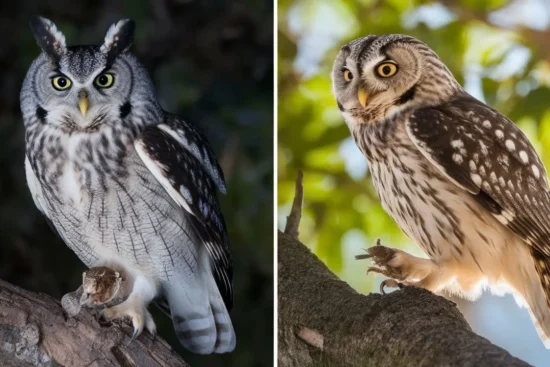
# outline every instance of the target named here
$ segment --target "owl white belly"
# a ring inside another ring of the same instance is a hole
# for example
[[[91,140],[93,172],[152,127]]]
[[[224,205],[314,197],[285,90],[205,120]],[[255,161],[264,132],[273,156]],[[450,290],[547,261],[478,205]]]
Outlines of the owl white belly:
[[[114,262],[147,275],[154,275],[164,280],[177,276],[191,276],[198,268],[196,241],[193,232],[185,218],[183,210],[171,199],[169,195],[144,165],[130,144],[125,154],[124,161],[125,172],[117,174],[107,174],[120,168],[111,161],[101,167],[97,167],[97,158],[90,160],[82,159],[83,155],[70,156],[71,141],[62,138],[67,153],[58,166],[50,164],[55,170],[45,172],[51,192],[47,193],[27,162],[27,174],[30,188],[38,207],[49,217],[65,242],[88,267]],[[94,152],[91,157],[95,157],[101,153]],[[190,274],[180,274],[183,270]]]

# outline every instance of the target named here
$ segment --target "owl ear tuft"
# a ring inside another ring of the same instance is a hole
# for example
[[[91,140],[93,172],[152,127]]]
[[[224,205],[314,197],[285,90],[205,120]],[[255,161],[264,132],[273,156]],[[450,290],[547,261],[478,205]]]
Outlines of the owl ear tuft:
[[[128,50],[133,42],[135,29],[135,22],[130,19],[122,19],[110,27],[105,37],[104,42],[100,49],[107,57],[107,63],[111,63],[115,57],[119,55],[119,54]]]
[[[40,48],[56,62],[66,53],[66,44],[65,37],[61,31],[59,31],[54,23],[48,19],[41,17],[33,17],[30,22],[30,28]]]

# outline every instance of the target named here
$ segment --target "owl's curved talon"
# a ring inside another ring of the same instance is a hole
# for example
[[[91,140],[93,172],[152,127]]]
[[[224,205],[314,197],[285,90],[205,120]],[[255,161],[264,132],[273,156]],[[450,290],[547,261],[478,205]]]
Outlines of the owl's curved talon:
[[[387,294],[384,289],[385,287],[394,288],[398,288],[402,289],[404,286],[405,285],[393,279],[386,279],[382,281],[380,285],[380,292],[382,295],[386,295]]]
[[[139,300],[131,298],[118,305],[105,309],[102,316],[106,319],[109,320],[124,318],[129,318],[133,329],[133,334],[128,344],[129,344],[133,341],[146,329],[152,334],[156,334],[156,327],[151,314]]]
[[[133,334],[130,340],[127,345],[131,344],[135,339],[140,336],[145,328],[154,338],[156,335],[156,326],[152,317],[148,310],[145,309],[143,315],[137,315],[131,316],[132,325],[134,329]]]
[[[142,330],[141,330],[134,325],[134,329],[133,334],[131,338],[127,344],[125,345],[127,346],[129,345],[141,334]]]

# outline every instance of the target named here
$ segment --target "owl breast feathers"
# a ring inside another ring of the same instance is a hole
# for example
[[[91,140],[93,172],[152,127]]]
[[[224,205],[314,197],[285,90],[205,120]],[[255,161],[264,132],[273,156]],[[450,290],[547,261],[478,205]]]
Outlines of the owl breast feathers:
[[[472,298],[477,297],[485,284],[497,289],[504,283],[521,304],[526,304],[543,341],[550,347],[550,192],[546,170],[526,136],[505,116],[469,95],[458,83],[449,70],[428,46],[412,37],[402,35],[367,36],[344,45],[337,58],[332,72],[333,90],[339,107],[358,146],[367,158],[372,177],[383,206],[404,232],[428,254],[430,259],[420,259],[399,250],[372,248],[366,257],[372,257],[378,267],[376,271],[396,279],[435,291],[448,291]],[[394,256],[386,255],[391,250]]]
[[[224,178],[210,145],[196,126],[160,108],[151,79],[140,61],[129,52],[134,33],[135,23],[127,18],[110,27],[101,46],[66,46],[65,37],[50,20],[35,17],[30,25],[42,52],[29,68],[21,93],[21,106],[26,132],[26,170],[28,183],[35,203],[66,243],[88,267],[108,267],[119,272],[132,287],[129,297],[121,303],[105,309],[104,316],[109,319],[129,317],[134,327],[134,338],[147,328],[153,334],[156,326],[146,306],[153,300],[170,315],[180,342],[191,351],[204,354],[231,352],[235,347],[236,339],[229,313],[233,303],[232,267],[225,224],[218,202],[217,191],[225,192]]]

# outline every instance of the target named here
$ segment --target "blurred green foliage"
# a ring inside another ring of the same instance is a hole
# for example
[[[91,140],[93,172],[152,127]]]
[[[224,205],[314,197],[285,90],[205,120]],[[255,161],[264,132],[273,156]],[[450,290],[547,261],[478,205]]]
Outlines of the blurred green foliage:
[[[136,38],[132,49],[150,72],[163,108],[179,114],[203,129],[216,153],[226,177],[228,193],[220,198],[228,229],[234,265],[235,305],[231,313],[237,335],[237,350],[232,354],[220,356],[198,356],[187,353],[177,342],[169,319],[152,307],[161,334],[192,365],[272,366],[273,357],[273,1],[229,0],[125,0],[117,1],[61,0],[51,1],[29,0],[25,1],[2,1],[0,5],[0,29],[5,36],[0,49],[0,266],[0,278],[28,289],[50,294],[58,299],[65,293],[78,288],[84,266],[50,229],[34,205],[26,184],[24,172],[24,131],[19,109],[19,90],[27,69],[39,51],[28,26],[31,15],[42,15],[53,20],[66,36],[69,45],[101,43],[109,26],[118,19],[130,17],[137,21]]]
[[[294,182],[298,168],[304,171],[304,207],[300,237],[328,266],[345,280],[362,292],[374,291],[374,276],[364,276],[367,263],[353,260],[353,255],[374,244],[379,237],[383,243],[419,254],[418,250],[382,209],[369,177],[365,159],[350,140],[349,132],[332,96],[330,76],[333,61],[341,46],[353,39],[372,34],[403,33],[419,38],[434,49],[468,91],[511,118],[528,135],[549,168],[550,160],[550,31],[531,28],[529,23],[507,29],[491,23],[489,19],[499,19],[497,13],[513,2],[501,0],[475,1],[471,0],[434,2],[426,1],[372,0],[336,1],[281,0],[279,4],[278,35],[278,79],[279,87],[278,122],[278,190],[279,226],[283,227],[294,193]],[[513,14],[513,18],[520,19],[522,14]]]

